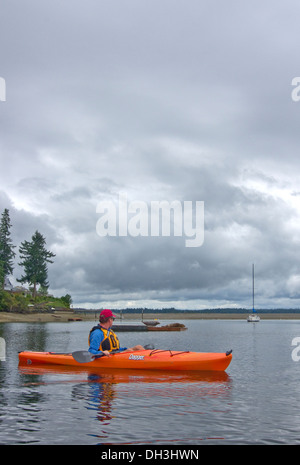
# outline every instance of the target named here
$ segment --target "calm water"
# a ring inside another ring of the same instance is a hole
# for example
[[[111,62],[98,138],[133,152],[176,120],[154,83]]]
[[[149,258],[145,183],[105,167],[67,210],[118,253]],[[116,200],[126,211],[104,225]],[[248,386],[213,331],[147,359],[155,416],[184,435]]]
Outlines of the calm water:
[[[188,331],[167,333],[118,333],[123,345],[154,343],[155,347],[185,350],[222,352],[233,348],[233,359],[225,375],[200,376],[131,373],[109,374],[61,369],[39,371],[31,367],[20,369],[18,365],[18,350],[45,350],[63,352],[85,349],[88,331],[93,324],[88,322],[34,324],[22,323],[10,323],[0,324],[0,336],[6,339],[6,362],[0,363],[0,444],[101,444],[168,445],[235,444],[300,444],[300,363],[292,360],[292,339],[300,336],[300,321],[262,321],[256,325],[244,321],[217,321],[183,320]]]

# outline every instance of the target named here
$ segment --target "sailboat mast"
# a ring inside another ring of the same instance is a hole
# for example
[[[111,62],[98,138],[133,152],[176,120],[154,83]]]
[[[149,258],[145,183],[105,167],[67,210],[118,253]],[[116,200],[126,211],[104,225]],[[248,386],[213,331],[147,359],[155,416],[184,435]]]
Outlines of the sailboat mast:
[[[252,292],[253,306],[253,310],[251,315],[249,315],[247,321],[250,322],[259,322],[260,320],[260,318],[255,309],[254,302],[254,290],[255,292],[254,285],[254,264],[252,264]]]
[[[252,264],[252,289],[253,305],[253,312],[255,312],[254,307],[254,264]]]

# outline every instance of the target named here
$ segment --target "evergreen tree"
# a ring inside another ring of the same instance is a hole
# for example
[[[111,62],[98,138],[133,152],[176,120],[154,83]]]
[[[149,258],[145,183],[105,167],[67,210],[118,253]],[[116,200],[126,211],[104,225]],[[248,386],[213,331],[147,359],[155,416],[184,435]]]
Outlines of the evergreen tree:
[[[35,299],[37,292],[37,284],[47,289],[49,285],[48,280],[48,274],[47,263],[54,263],[51,259],[56,254],[46,250],[45,246],[46,242],[44,237],[37,230],[32,237],[32,242],[25,241],[21,243],[19,250],[21,261],[19,265],[24,267],[24,274],[18,281],[22,283],[28,282],[29,284],[33,285],[33,296]]]
[[[4,269],[4,265],[3,261],[0,260],[0,289],[3,289],[4,288],[5,280]]]
[[[12,244],[10,237],[10,231],[11,225],[10,221],[9,210],[6,208],[2,214],[0,225],[0,252],[1,274],[1,287],[4,288],[5,277],[13,273],[13,260],[16,254],[13,250],[15,248]]]

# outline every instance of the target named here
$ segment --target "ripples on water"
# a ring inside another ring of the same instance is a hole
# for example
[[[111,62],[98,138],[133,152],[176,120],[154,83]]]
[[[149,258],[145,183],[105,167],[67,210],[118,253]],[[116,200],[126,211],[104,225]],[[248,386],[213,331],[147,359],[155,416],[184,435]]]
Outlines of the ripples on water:
[[[39,324],[0,324],[0,337],[6,338],[7,352],[7,361],[0,365],[0,444],[143,444],[161,445],[240,444],[300,444],[299,386],[300,364],[291,360],[291,342],[293,337],[300,336],[300,324],[295,321],[262,321],[256,325],[242,321],[217,321],[185,320],[188,331],[172,333],[120,333],[119,338],[130,345],[136,343],[154,343],[156,347],[201,351],[224,351],[233,348],[233,360],[226,373],[212,374],[182,374],[115,372],[99,373],[63,368],[18,367],[18,351],[26,349],[35,350],[71,351],[86,348],[87,333],[92,324],[86,322]]]

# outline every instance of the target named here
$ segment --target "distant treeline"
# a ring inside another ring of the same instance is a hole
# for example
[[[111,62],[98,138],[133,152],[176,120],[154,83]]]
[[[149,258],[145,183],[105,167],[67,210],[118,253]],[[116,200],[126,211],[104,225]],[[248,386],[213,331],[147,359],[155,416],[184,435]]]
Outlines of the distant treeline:
[[[144,308],[127,308],[125,309],[113,309],[114,313],[132,314],[151,313],[163,314],[168,313],[193,313],[191,314],[200,313],[208,313],[231,314],[248,314],[252,312],[252,308],[251,310],[243,308],[216,308],[200,310],[181,310],[173,308],[152,309]],[[278,308],[274,309],[256,309],[256,312],[262,314],[273,313],[277,314],[282,313],[300,313],[300,309],[296,308],[288,309],[290,308]],[[91,310],[77,308],[73,311],[82,313],[89,312],[98,312],[102,309],[89,309]]]

